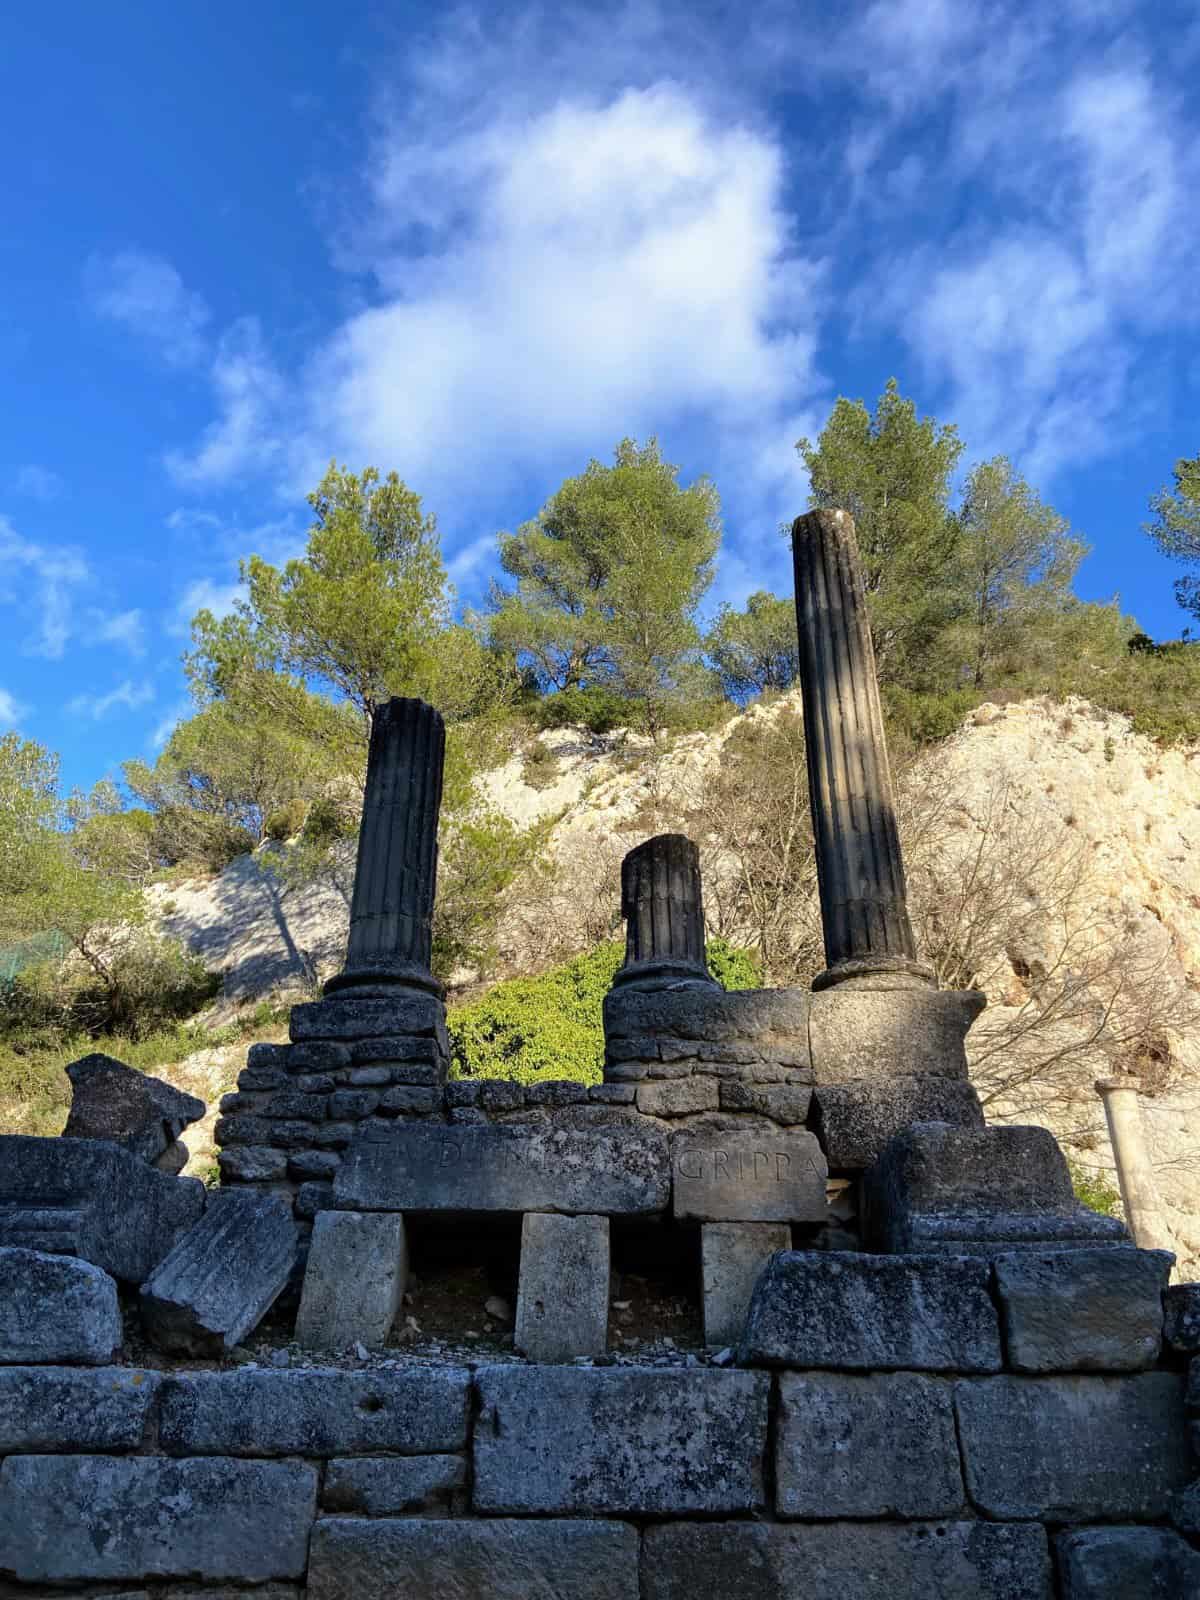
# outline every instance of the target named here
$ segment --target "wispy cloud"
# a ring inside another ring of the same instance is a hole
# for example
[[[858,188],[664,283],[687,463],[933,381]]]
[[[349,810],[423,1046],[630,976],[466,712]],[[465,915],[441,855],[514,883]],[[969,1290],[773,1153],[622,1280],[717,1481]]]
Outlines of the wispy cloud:
[[[0,687],[0,730],[9,731],[20,726],[29,709],[8,690]]]
[[[48,502],[58,498],[64,493],[66,485],[59,475],[41,465],[30,463],[20,467],[14,476],[13,487],[17,494],[43,502]]]
[[[37,544],[21,538],[8,520],[0,515],[0,603],[18,603],[24,613],[33,612],[36,618],[32,632],[26,636],[24,647],[27,652],[53,659],[61,658],[74,630],[73,606],[75,591],[90,578],[89,567],[82,553],[73,547],[51,547]]]
[[[142,611],[137,607],[108,617],[98,617],[95,626],[95,638],[101,642],[119,644],[135,657],[139,657],[145,653],[145,625]]]
[[[179,637],[189,637],[193,619],[200,610],[208,610],[217,618],[230,615],[237,601],[245,596],[244,587],[239,583],[220,583],[203,577],[188,584],[173,609],[165,625],[167,633]]]
[[[84,292],[94,315],[120,326],[150,346],[171,365],[188,366],[204,360],[208,349],[204,331],[212,316],[202,296],[188,289],[176,268],[162,256],[135,248],[108,255],[92,255],[84,270]]]
[[[245,318],[234,324],[221,338],[211,369],[211,378],[220,417],[209,426],[193,451],[171,450],[165,457],[166,468],[176,482],[190,487],[226,483],[245,472],[261,475],[269,471],[285,452],[279,431],[286,388],[269,355],[257,319]]]
[[[222,519],[217,514],[204,509],[180,507],[172,511],[165,519],[165,525],[171,532],[183,532],[204,529],[220,529],[223,525]]]
[[[98,721],[103,719],[116,709],[136,710],[150,703],[156,697],[153,685],[146,680],[136,684],[127,679],[103,695],[84,693],[76,696],[67,702],[65,709],[69,715]]]

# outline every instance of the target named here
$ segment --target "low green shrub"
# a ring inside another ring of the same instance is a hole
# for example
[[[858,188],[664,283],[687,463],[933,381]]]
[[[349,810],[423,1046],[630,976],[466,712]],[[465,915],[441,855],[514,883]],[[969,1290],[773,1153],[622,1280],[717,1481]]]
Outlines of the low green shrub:
[[[299,834],[304,825],[308,809],[307,803],[297,796],[269,813],[265,820],[264,827],[265,836],[272,841],[283,843]]]
[[[1076,1165],[1068,1163],[1073,1188],[1077,1199],[1083,1204],[1095,1211],[1107,1216],[1124,1217],[1120,1192],[1101,1171],[1085,1171]]]
[[[645,725],[645,711],[641,702],[603,687],[594,686],[585,688],[573,687],[554,692],[537,701],[534,708],[537,722],[543,728],[581,726],[596,734],[602,734],[620,727],[642,732]]]

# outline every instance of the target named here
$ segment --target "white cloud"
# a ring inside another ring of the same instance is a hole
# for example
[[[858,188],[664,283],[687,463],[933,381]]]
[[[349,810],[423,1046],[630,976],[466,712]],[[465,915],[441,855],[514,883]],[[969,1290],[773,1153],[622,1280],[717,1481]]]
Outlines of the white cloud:
[[[32,612],[36,618],[34,630],[26,639],[24,647],[28,653],[60,659],[74,630],[73,593],[91,576],[83,554],[71,547],[51,547],[41,545],[22,539],[6,518],[0,516],[0,603],[18,604],[24,616]]]
[[[150,345],[171,365],[190,366],[204,359],[207,346],[204,331],[211,314],[202,296],[188,289],[176,268],[162,256],[131,248],[111,255],[92,255],[83,272],[85,296],[95,315],[123,327]]]
[[[59,475],[41,465],[30,463],[20,467],[15,475],[13,486],[16,493],[43,502],[48,502],[61,496],[65,489],[65,483]]]
[[[177,532],[190,531],[206,528],[219,529],[222,525],[222,519],[214,513],[203,509],[187,508],[177,508],[169,514],[165,520],[165,525],[170,531]]]
[[[145,653],[145,633],[143,616],[140,609],[135,608],[112,616],[98,618],[95,627],[95,639],[100,642],[114,643],[120,645],[136,657]]]
[[[237,601],[245,596],[244,587],[239,583],[219,583],[203,577],[189,584],[177,602],[166,624],[166,632],[179,637],[189,637],[192,620],[200,610],[206,609],[219,619],[232,612]]]
[[[85,693],[75,696],[67,703],[65,710],[70,715],[99,721],[106,717],[110,712],[119,707],[132,711],[150,703],[156,697],[153,685],[146,680],[136,685],[128,678],[104,695]]]
[[[234,323],[220,340],[210,374],[220,413],[192,452],[173,450],[166,455],[167,470],[177,483],[191,486],[224,483],[247,471],[260,474],[271,467],[283,448],[278,432],[286,389],[268,354],[258,322],[250,317]]]
[[[27,713],[28,708],[13,695],[10,691],[0,688],[0,730],[11,730],[18,727]]]

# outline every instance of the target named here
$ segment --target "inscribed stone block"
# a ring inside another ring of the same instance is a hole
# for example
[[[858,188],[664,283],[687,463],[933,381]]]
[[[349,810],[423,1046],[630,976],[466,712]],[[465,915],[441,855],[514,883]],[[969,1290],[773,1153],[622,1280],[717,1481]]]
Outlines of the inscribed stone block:
[[[601,1354],[606,1350],[611,1269],[608,1217],[593,1216],[564,1216],[530,1213],[523,1219],[519,1281],[514,1338],[515,1347],[532,1361],[558,1364],[577,1357]]]
[[[15,1452],[43,1452],[135,1449],[142,1440],[147,1411],[160,1383],[160,1374],[136,1368],[110,1367],[79,1370],[68,1367],[13,1367],[0,1370],[0,1455]]]
[[[885,1080],[901,1076],[939,1076],[963,1079],[968,1075],[964,1038],[986,1002],[984,994],[974,991],[903,989],[877,991],[832,987],[811,996],[810,1049],[817,1084],[829,1084],[868,1079]]]
[[[1074,1530],[1058,1535],[1057,1546],[1063,1600],[1196,1600],[1200,1595],[1200,1555],[1180,1535],[1161,1528],[1126,1526]]]
[[[454,1491],[464,1488],[466,1483],[466,1461],[457,1454],[404,1457],[363,1457],[331,1460],[326,1468],[322,1504],[330,1510],[376,1516],[443,1508]]]
[[[927,1518],[961,1515],[965,1508],[950,1381],[906,1372],[863,1375],[825,1373],[782,1374],[776,1438],[776,1505],[779,1516],[816,1519],[880,1517]]]
[[[800,1130],[722,1131],[699,1129],[672,1135],[673,1205],[675,1217],[713,1220],[770,1222],[823,1221],[826,1215],[826,1161],[813,1135]]]
[[[122,1343],[123,1332],[115,1281],[104,1271],[80,1259],[18,1248],[0,1248],[0,1364],[73,1363],[98,1366],[109,1362]]]
[[[773,1223],[704,1223],[701,1228],[702,1295],[705,1342],[711,1349],[738,1345],[744,1333],[747,1313],[754,1288],[770,1256],[777,1251],[791,1249],[790,1225]]]
[[[994,1264],[1010,1368],[1023,1372],[1138,1370],[1155,1365],[1162,1343],[1163,1295],[1174,1259],[1170,1253],[1126,1248],[1083,1248],[1049,1253],[1031,1250],[996,1257]]]
[[[385,1344],[401,1301],[408,1275],[408,1257],[403,1217],[399,1214],[322,1211],[315,1219],[295,1329],[298,1344],[309,1349],[341,1350],[358,1341],[370,1349]]]
[[[482,1407],[474,1437],[474,1509],[488,1515],[512,1513],[678,1515],[757,1511],[763,1504],[762,1460],[766,1439],[769,1374],[716,1369],[484,1367],[475,1376]]]
[[[974,1503],[988,1516],[1066,1522],[1123,1518],[1166,1517],[1173,1494],[1188,1482],[1195,1472],[1185,1432],[1182,1379],[1171,1373],[1156,1372],[1127,1377],[999,1377],[956,1384],[955,1399],[968,1490]]]

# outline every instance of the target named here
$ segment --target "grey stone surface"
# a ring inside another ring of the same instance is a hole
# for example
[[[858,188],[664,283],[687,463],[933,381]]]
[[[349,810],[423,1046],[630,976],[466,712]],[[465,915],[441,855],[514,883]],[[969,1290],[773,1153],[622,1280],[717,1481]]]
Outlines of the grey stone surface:
[[[611,1269],[609,1218],[600,1216],[564,1216],[530,1213],[523,1218],[519,1281],[514,1337],[515,1348],[536,1363],[562,1363],[577,1357],[601,1354],[606,1350]]]
[[[243,1582],[300,1576],[304,1571],[309,1533],[315,1511],[317,1476],[315,1469],[299,1462],[173,1461],[142,1457],[28,1455],[9,1457],[0,1468],[0,1568],[31,1584],[146,1578],[234,1579]]]
[[[1002,1364],[998,1318],[989,1293],[989,1268],[985,1262],[964,1258],[878,1256],[851,1252],[786,1252],[774,1256],[761,1277],[751,1303],[741,1355],[743,1361],[790,1367],[967,1372],[997,1372]]]
[[[934,1121],[981,1129],[985,1123],[977,1092],[968,1082],[947,1077],[899,1075],[894,1078],[819,1086],[813,1090],[810,1123],[833,1170],[858,1170],[871,1165],[895,1135],[912,1124]]]
[[[1196,1481],[1176,1493],[1172,1500],[1171,1511],[1171,1520],[1174,1526],[1194,1540],[1200,1536],[1200,1477]]]
[[[789,1049],[805,1064],[808,1060],[808,1021],[812,997],[807,990],[793,989],[737,991],[697,988],[644,992],[626,988],[610,990],[605,998],[603,1015],[606,1040],[687,1038],[705,1045],[757,1042]]]
[[[817,1519],[895,1517],[908,1519],[962,1515],[965,1501],[956,1436],[951,1381],[907,1372],[856,1375],[840,1373],[783,1374],[780,1379],[775,1458],[776,1508],[780,1517]]]
[[[466,1459],[459,1455],[432,1455],[405,1457],[362,1457],[330,1460],[325,1473],[322,1502],[329,1510],[373,1516],[385,1516],[408,1512],[438,1510],[445,1507],[454,1491],[464,1489],[466,1484]]]
[[[284,1178],[288,1170],[288,1152],[267,1146],[244,1145],[231,1147],[218,1152],[218,1165],[223,1180],[238,1182],[271,1182]]]
[[[567,1520],[531,1521],[499,1519],[485,1522],[414,1518],[378,1521],[338,1518],[321,1520],[313,1531],[307,1600],[393,1600],[401,1594],[419,1600],[471,1600],[638,1600],[638,1534],[626,1524]]]
[[[397,1034],[434,1035],[444,1026],[444,1007],[432,994],[399,991],[384,998],[360,998],[344,992],[325,1000],[294,1006],[290,1014],[290,1037],[298,1045],[313,1041],[352,1041],[393,1036]]]
[[[431,1087],[408,1085],[397,1085],[385,1091],[380,1098],[379,1111],[385,1115],[427,1115],[437,1109],[438,1098],[437,1090]]]
[[[123,1334],[115,1281],[101,1269],[77,1258],[23,1249],[0,1247],[0,1364],[78,1363],[98,1366],[109,1362],[122,1343]]]
[[[743,1337],[748,1309],[754,1288],[770,1256],[777,1251],[791,1249],[791,1229],[787,1223],[717,1223],[704,1223],[701,1228],[701,1267],[702,1311],[706,1346],[716,1349],[737,1345]]]
[[[103,1053],[92,1053],[69,1064],[65,1069],[72,1086],[72,1102],[63,1134],[68,1137],[108,1140],[119,1144],[148,1163],[157,1160],[175,1142],[183,1129],[206,1115],[205,1102],[147,1074],[135,1070]]]
[[[405,1123],[364,1126],[335,1178],[335,1202],[343,1209],[422,1211],[557,1211],[602,1214],[643,1213],[665,1210],[669,1199],[670,1169],[667,1136],[656,1128],[598,1127],[584,1131],[553,1124],[507,1124],[459,1126]]]
[[[1154,1366],[1162,1345],[1163,1295],[1174,1259],[1169,1253],[1123,1248],[1083,1249],[1055,1252],[1026,1251],[997,1257],[994,1264],[1007,1352],[1007,1365],[1020,1372],[1138,1370]]]
[[[766,1116],[784,1125],[802,1125],[806,1119],[812,1096],[812,1090],[808,1085],[781,1083],[748,1083],[738,1079],[730,1079],[720,1083],[720,1109],[728,1111],[744,1111]]]
[[[63,1247],[125,1282],[140,1283],[204,1211],[205,1189],[198,1179],[174,1177],[157,1171],[133,1154],[106,1141],[10,1135],[0,1137],[0,1245],[27,1243],[28,1235],[6,1225],[5,1213],[73,1208],[79,1212],[74,1236]]]
[[[860,1080],[888,1081],[901,1076],[938,1076],[965,1080],[967,1073],[965,1037],[986,1002],[980,992],[912,988],[875,991],[836,987],[813,995],[810,1022],[810,1043],[815,1081],[820,1085]]]
[[[701,1128],[676,1132],[672,1138],[673,1205],[675,1217],[717,1221],[824,1221],[826,1214],[826,1162],[814,1136],[802,1130],[720,1130]]]
[[[525,1087],[515,1080],[484,1079],[479,1086],[479,1104],[486,1110],[492,1112],[503,1112],[521,1109],[525,1104]]]
[[[670,1514],[744,1512],[760,1509],[763,1501],[762,1459],[766,1441],[769,1374],[710,1369],[668,1371],[656,1368],[492,1367],[483,1367],[475,1374],[481,1409],[474,1436],[474,1509],[486,1513]]]
[[[585,1084],[570,1080],[543,1080],[529,1084],[526,1088],[525,1098],[528,1105],[542,1105],[554,1108],[566,1105],[584,1102],[588,1099],[588,1089]]]
[[[0,1456],[12,1452],[106,1451],[137,1448],[143,1437],[148,1409],[161,1381],[159,1374],[138,1368],[110,1367],[76,1370],[69,1367],[11,1367],[0,1370]]]
[[[690,1076],[645,1082],[638,1086],[636,1096],[637,1108],[643,1115],[661,1117],[681,1116],[719,1109],[719,1085],[715,1078]]]
[[[1056,1542],[1063,1600],[1196,1600],[1200,1595],[1200,1554],[1177,1534],[1161,1528],[1127,1526],[1075,1530],[1060,1534]]]
[[[232,1372],[196,1372],[164,1380],[159,1433],[163,1449],[175,1455],[265,1456],[291,1453],[319,1457],[384,1451],[401,1454],[442,1453],[464,1449],[466,1441],[469,1373],[457,1368],[423,1367],[414,1369],[361,1371],[312,1369],[274,1371],[245,1369]]]
[[[403,1216],[397,1214],[324,1211],[315,1219],[295,1329],[297,1343],[309,1349],[341,1350],[358,1341],[370,1349],[385,1344],[404,1292],[408,1274],[408,1255]]]
[[[296,1256],[296,1233],[290,1202],[278,1195],[232,1191],[222,1196],[178,1243],[141,1286],[140,1305],[143,1325],[151,1341],[166,1352],[219,1356],[238,1345],[258,1324],[287,1284]]]
[[[1189,1355],[1200,1354],[1200,1283],[1188,1283],[1167,1288],[1164,1294],[1164,1339],[1171,1350],[1178,1354]]]
[[[987,1515],[1004,1519],[1032,1517],[1054,1522],[1166,1517],[1174,1493],[1185,1486],[1195,1471],[1184,1428],[1182,1380],[1174,1374],[1157,1372],[1125,1377],[999,1377],[956,1384],[955,1398],[968,1492],[975,1505]]]
[[[827,1596],[850,1600],[1052,1600],[1051,1574],[1044,1530],[1031,1524],[1003,1527],[968,1521],[927,1524],[828,1523],[808,1526],[741,1523],[678,1523],[646,1529],[643,1558],[643,1600],[696,1600],[702,1595],[727,1600],[799,1600]]]

